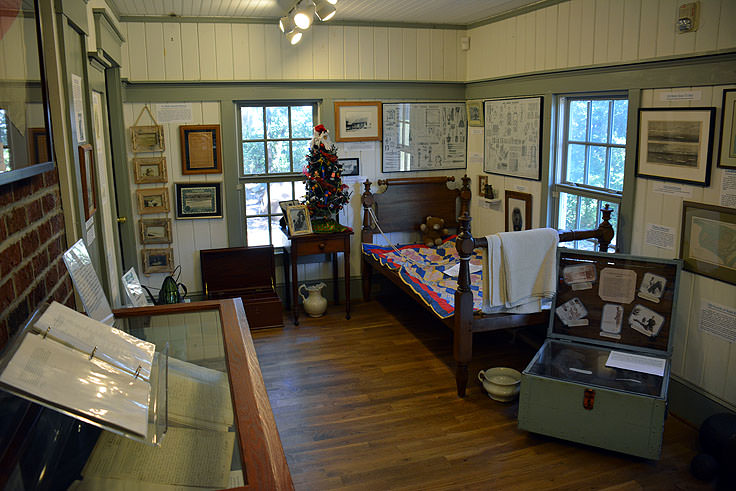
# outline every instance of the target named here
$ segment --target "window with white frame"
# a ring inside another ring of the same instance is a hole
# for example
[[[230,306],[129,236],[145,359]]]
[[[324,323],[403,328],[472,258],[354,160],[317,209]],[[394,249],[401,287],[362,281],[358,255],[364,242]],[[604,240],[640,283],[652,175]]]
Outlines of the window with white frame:
[[[245,241],[248,246],[273,244],[276,248],[284,245],[285,237],[279,228],[279,222],[282,212],[278,202],[303,199],[305,192],[302,169],[317,116],[317,103],[313,101],[276,103],[239,103],[241,151],[240,181],[243,185]]]
[[[558,140],[552,197],[554,226],[560,229],[593,229],[601,222],[601,209],[607,203],[614,210],[611,222],[616,233],[611,247],[615,247],[618,234],[618,219],[623,195],[628,111],[628,99],[624,96],[572,96],[559,98]],[[594,240],[581,240],[567,246],[593,251],[596,245]]]

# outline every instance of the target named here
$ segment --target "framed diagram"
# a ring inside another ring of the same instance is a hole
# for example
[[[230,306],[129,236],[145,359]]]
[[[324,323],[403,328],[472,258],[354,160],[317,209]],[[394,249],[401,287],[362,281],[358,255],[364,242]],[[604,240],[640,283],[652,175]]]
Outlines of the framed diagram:
[[[156,188],[140,189],[136,191],[138,207],[139,215],[159,213],[166,213],[170,210],[169,205],[168,191],[166,187],[162,187],[160,188]]]
[[[95,183],[95,174],[93,148],[91,144],[84,144],[78,146],[82,191],[85,219],[88,220],[92,217],[96,210],[97,206]]]
[[[175,183],[176,209],[176,219],[182,219],[209,218],[222,218],[221,191],[221,183]]]
[[[221,141],[220,134],[220,125],[188,125],[186,126],[180,126],[182,169],[182,174],[186,175],[195,174],[207,174],[222,173]]]
[[[736,169],[736,89],[728,89],[723,92],[722,108],[721,133],[719,153],[718,167]]]
[[[341,141],[345,142],[354,141],[376,141],[381,140],[382,130],[382,124],[381,120],[382,106],[381,102],[373,101],[369,102],[363,101],[358,101],[354,102],[334,102],[335,126],[335,141]]]
[[[168,179],[167,174],[166,157],[155,157],[151,158],[133,158],[134,170],[134,180],[136,184],[149,183],[166,183]]]
[[[386,173],[434,170],[466,169],[467,139],[467,114],[465,102],[444,102],[440,103],[383,103],[383,118],[382,171]]]
[[[636,176],[645,177],[708,187],[710,180],[713,130],[715,119],[715,108],[700,107],[702,108],[639,108],[639,131]]]
[[[534,180],[541,180],[541,126],[543,97],[490,100],[484,102],[484,172]]]
[[[142,219],[139,221],[140,227],[140,240],[141,244],[164,244],[172,242],[172,228],[171,219],[167,218],[154,218],[152,219]]]
[[[531,194],[505,190],[505,232],[528,230],[532,228],[532,196]]]
[[[173,248],[162,248],[160,249],[144,249],[141,251],[143,264],[143,273],[147,274],[163,272],[170,272],[174,270],[173,263]]]
[[[736,284],[736,209],[694,202],[683,201],[683,209],[680,257],[684,263],[684,269],[699,274],[732,284]]]

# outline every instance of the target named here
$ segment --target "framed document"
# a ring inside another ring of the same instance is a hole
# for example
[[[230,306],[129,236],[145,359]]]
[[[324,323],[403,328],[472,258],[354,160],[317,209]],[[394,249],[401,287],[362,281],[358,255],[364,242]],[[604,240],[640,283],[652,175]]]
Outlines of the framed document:
[[[222,173],[220,127],[219,125],[189,125],[185,126],[180,126],[182,167],[182,174],[186,175],[191,174],[199,174]]]
[[[484,172],[533,180],[541,180],[541,165],[542,119],[543,97],[538,97],[491,100],[484,102]]]
[[[221,183],[175,183],[176,207],[176,219],[182,219],[207,218],[222,218],[221,195]]]
[[[736,169],[736,89],[729,89],[723,91],[721,129],[722,133],[720,141],[720,146],[718,167]]]

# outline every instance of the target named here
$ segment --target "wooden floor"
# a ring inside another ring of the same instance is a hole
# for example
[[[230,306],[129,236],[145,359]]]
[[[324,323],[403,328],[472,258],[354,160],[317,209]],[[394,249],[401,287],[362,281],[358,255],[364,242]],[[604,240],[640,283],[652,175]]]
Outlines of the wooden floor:
[[[662,459],[654,462],[519,431],[516,424],[518,404],[501,404],[488,398],[475,378],[479,370],[493,366],[508,366],[522,370],[536,350],[523,342],[512,343],[508,332],[476,335],[469,393],[463,400],[456,396],[453,371],[451,331],[401,295],[391,298],[354,305],[352,319],[346,322],[342,306],[330,305],[326,316],[316,319],[302,317],[299,328],[287,323],[287,327],[253,332],[259,360],[296,489],[304,490],[361,489],[709,489],[689,475],[688,467],[697,447],[697,431],[670,415],[666,423]]]

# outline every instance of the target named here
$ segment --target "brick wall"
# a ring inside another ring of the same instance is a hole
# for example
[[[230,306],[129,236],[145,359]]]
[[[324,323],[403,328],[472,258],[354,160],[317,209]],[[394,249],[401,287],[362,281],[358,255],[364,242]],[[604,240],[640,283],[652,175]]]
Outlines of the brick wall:
[[[42,302],[54,300],[74,308],[74,300],[71,280],[61,257],[67,247],[64,231],[64,219],[62,213],[57,170],[57,169],[0,187],[0,350]]]

